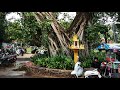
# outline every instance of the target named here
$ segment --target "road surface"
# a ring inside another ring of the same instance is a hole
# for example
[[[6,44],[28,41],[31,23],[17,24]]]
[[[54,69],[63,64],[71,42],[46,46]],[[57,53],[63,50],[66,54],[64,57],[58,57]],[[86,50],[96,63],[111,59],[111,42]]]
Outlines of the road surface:
[[[15,66],[15,62],[13,65],[6,67],[0,67],[0,78],[32,78],[30,76],[26,76],[25,73],[27,72],[23,71],[13,71],[19,67],[17,67]],[[30,61],[30,57],[34,54],[24,54],[24,56],[18,56],[17,59],[16,63],[18,64],[28,61]]]

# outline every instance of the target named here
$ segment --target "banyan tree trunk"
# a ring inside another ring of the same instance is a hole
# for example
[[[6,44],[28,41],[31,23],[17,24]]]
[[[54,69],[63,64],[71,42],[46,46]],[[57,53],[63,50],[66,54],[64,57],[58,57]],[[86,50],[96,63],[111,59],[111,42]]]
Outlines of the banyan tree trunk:
[[[90,19],[90,13],[88,12],[78,12],[77,11],[76,16],[70,26],[67,30],[64,30],[64,29],[57,21],[52,12],[38,12],[34,13],[34,14],[36,18],[39,22],[45,19],[47,19],[51,20],[51,24],[52,30],[49,34],[48,36],[49,42],[49,49],[50,55],[55,55],[61,53],[65,54],[69,56],[72,54],[70,53],[71,51],[68,47],[70,44],[70,37],[71,39],[73,35],[76,34],[77,34],[82,43],[85,45],[85,50],[82,50],[82,53],[85,55],[89,54],[88,53],[88,46],[86,42],[85,41],[84,36],[83,38],[85,27]]]
[[[79,38],[82,43],[83,45],[84,43],[85,49],[84,50],[80,50],[80,55],[81,53],[84,57],[85,56],[89,55],[89,50],[88,43],[84,36],[84,34],[86,34],[84,31],[86,26],[88,25],[88,21],[89,23],[92,17],[92,15],[91,17],[92,13],[86,12],[77,12],[76,15],[75,19],[72,21],[74,22],[72,22],[70,27],[67,31],[71,33],[69,33],[71,38],[72,35],[73,37],[73,33],[74,31],[76,35],[77,34]]]

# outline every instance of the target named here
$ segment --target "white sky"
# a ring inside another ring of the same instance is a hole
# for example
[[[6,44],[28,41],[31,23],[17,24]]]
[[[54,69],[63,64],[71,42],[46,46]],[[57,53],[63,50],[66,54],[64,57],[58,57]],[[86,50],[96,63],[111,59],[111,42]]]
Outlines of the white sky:
[[[63,19],[64,13],[67,13],[69,15],[70,19],[74,19],[75,15],[76,17],[76,12],[61,12],[61,13],[58,17],[59,21],[61,19]],[[65,18],[66,21],[69,21],[68,18]]]
[[[12,13],[14,12],[11,13],[6,16],[6,18],[7,20],[13,22],[16,20],[20,19],[21,18],[18,14],[17,16],[17,12]],[[61,13],[58,18],[58,19],[62,19],[63,18],[63,14],[66,13],[68,13],[69,16],[71,16],[69,17],[73,19],[75,17],[76,13],[77,12],[61,12]],[[65,18],[66,21],[69,21],[67,20],[69,19]]]
[[[16,20],[19,20],[21,18],[17,13],[17,12],[12,13],[14,12],[11,13],[6,16],[6,18],[7,20],[13,22]],[[76,14],[76,12],[62,12],[61,13],[58,17],[58,19],[62,19],[64,14],[65,13],[67,13],[71,19],[75,19],[74,18]],[[107,16],[109,17],[103,17],[102,20],[103,18],[107,20],[108,21],[104,24],[111,24],[113,21],[114,20],[110,18],[112,17]],[[65,18],[66,21],[69,21],[68,18]]]
[[[12,13],[14,12],[11,13],[7,15],[6,14],[6,19],[9,21],[14,22],[16,20],[22,19],[21,18],[17,13],[17,12]]]

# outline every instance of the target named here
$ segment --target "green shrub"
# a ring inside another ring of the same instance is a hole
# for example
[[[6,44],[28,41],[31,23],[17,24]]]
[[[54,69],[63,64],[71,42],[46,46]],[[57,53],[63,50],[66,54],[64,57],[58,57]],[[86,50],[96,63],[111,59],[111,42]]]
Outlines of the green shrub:
[[[43,55],[43,56],[38,55],[36,56],[35,56],[31,58],[33,62],[37,65],[41,66],[42,67],[52,68],[59,69],[68,69],[66,70],[70,69],[69,70],[74,68],[74,60],[71,59],[71,57],[68,57],[64,55],[58,55],[50,57],[47,57]],[[80,59],[81,65],[83,68],[87,68],[91,67],[91,64],[94,58],[94,57],[98,57],[99,62],[105,61],[105,52],[94,52],[92,49],[89,55],[90,56],[84,57],[80,55]]]
[[[81,66],[85,68],[90,68],[91,66],[92,61],[93,63],[94,57],[98,57],[99,62],[101,62],[105,61],[105,52],[99,51],[101,52],[94,52],[92,49],[91,52],[90,51],[89,56],[86,57],[80,56]]]
[[[83,68],[87,68],[91,67],[92,59],[89,55],[88,57],[83,57],[80,59],[81,63],[81,65]]]
[[[58,56],[48,57],[49,58],[43,57],[35,56],[32,58],[31,58],[34,63],[42,67],[52,68],[59,69],[73,69],[74,65],[74,63],[72,59],[70,58],[72,57],[68,57],[63,55],[56,55]]]

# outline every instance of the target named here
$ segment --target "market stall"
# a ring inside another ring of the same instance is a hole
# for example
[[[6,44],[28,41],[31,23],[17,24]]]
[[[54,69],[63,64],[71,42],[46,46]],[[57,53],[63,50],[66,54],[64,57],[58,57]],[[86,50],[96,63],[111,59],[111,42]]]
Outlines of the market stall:
[[[102,62],[101,65],[102,70],[101,68],[102,71],[104,67],[104,72],[103,76],[106,77],[106,76],[112,78],[117,76],[118,78],[120,76],[118,71],[118,67],[120,63],[118,56],[119,58],[120,56],[120,44],[115,44],[117,43],[109,44],[103,43],[96,48],[97,49],[100,51],[101,51],[105,50],[106,52],[105,62]]]

